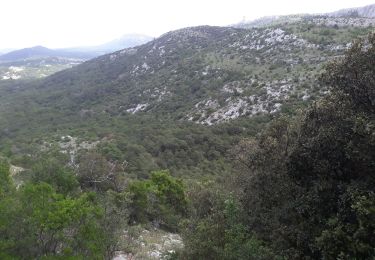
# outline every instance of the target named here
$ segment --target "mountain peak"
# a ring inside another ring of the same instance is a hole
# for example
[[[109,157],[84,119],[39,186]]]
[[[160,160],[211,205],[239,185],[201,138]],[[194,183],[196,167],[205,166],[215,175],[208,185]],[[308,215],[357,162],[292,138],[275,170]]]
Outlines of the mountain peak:
[[[373,5],[362,6],[364,7],[350,8],[344,9],[334,12],[328,14],[329,16],[336,17],[356,17],[371,18],[375,18],[375,4],[371,4]]]
[[[35,47],[26,48],[18,50],[13,51],[0,56],[0,62],[4,62],[21,60],[28,59],[35,57],[39,57],[50,56],[54,51],[43,46],[33,46]]]
[[[41,45],[37,45],[29,48],[25,48],[25,49],[36,50],[50,50],[50,49]]]
[[[50,49],[40,45],[36,46],[13,51],[0,56],[0,62],[13,62],[25,60],[31,60],[45,58],[58,57],[69,58],[74,57],[72,58],[76,57],[65,51],[56,50]]]

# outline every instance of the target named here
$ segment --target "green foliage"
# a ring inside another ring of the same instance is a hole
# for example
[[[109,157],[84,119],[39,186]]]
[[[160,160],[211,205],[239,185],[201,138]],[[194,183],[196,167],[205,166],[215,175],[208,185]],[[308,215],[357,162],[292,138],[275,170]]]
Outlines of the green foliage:
[[[135,221],[143,222],[147,220],[147,214],[149,205],[148,200],[149,186],[148,182],[142,181],[132,183],[129,187],[129,191],[131,192],[132,196],[132,211],[131,219]]]
[[[271,243],[272,248],[287,258],[340,259],[370,259],[374,257],[373,222],[373,198],[375,179],[373,174],[375,166],[374,117],[374,104],[372,98],[374,86],[372,77],[373,71],[374,39],[371,35],[368,40],[354,45],[343,60],[331,64],[322,78],[331,86],[331,94],[315,103],[306,110],[303,116],[290,121],[282,118],[271,123],[267,129],[258,136],[241,142],[234,151],[236,160],[240,162],[242,166],[237,182],[240,188],[238,194],[246,210],[246,226],[260,238]],[[369,44],[365,49],[363,43]]]
[[[244,259],[272,259],[276,258],[276,257],[269,248],[266,247],[261,241],[250,235],[248,231],[243,223],[243,221],[240,217],[241,213],[239,209],[240,205],[232,198],[228,198],[224,203],[224,215],[226,222],[227,226],[224,233],[225,244],[222,259]]]
[[[356,235],[354,231],[347,232],[348,225],[355,229],[351,222],[359,217],[351,208],[357,199],[351,198],[351,191],[356,190],[361,194],[367,194],[374,191],[374,180],[375,143],[373,138],[374,128],[374,105],[371,100],[374,87],[372,76],[373,67],[369,65],[373,62],[373,37],[371,36],[368,41],[370,45],[364,48],[359,44],[354,45],[346,58],[329,66],[323,78],[332,85],[332,95],[317,103],[307,111],[296,147],[289,160],[289,173],[304,189],[304,195],[300,200],[297,209],[305,224],[300,227],[306,239],[302,247],[305,254],[320,255],[319,248],[323,246],[321,241],[326,241],[329,236],[335,237],[342,233],[342,246],[337,244],[338,249],[332,248],[331,252],[325,247],[323,251],[324,255],[339,257],[341,253],[353,257],[357,255],[361,256],[359,251],[350,249],[357,245],[364,244],[374,247],[374,242],[365,238],[365,242],[355,239]],[[362,232],[367,233],[372,227],[367,227]],[[367,252],[367,256],[373,256],[373,252]],[[326,243],[327,248],[333,244]],[[317,237],[320,243],[316,244]],[[348,247],[348,251],[342,249]]]
[[[289,259],[371,259],[375,256],[373,235],[374,225],[374,193],[375,181],[373,173],[375,167],[374,118],[372,96],[374,86],[372,76],[373,46],[375,42],[371,36],[365,49],[362,44],[353,47],[342,61],[330,65],[323,79],[332,86],[330,95],[314,104],[295,118],[281,117],[270,123],[268,127],[257,136],[240,141],[232,153],[240,173],[229,188],[234,191],[235,198],[222,192],[228,188],[226,184],[218,191],[207,187],[191,188],[189,195],[192,207],[189,220],[185,223],[183,232],[186,249],[180,254],[188,259],[271,259],[280,256]]]
[[[98,200],[103,212],[103,216],[100,220],[98,224],[101,228],[101,233],[100,235],[105,247],[105,257],[108,258],[112,257],[112,254],[120,249],[125,249],[121,246],[118,245],[121,243],[127,243],[128,241],[124,239],[124,230],[128,230],[129,215],[130,213],[131,200],[129,194],[124,192],[120,193],[114,191],[109,190],[105,194],[101,194]]]
[[[347,197],[343,199],[343,204],[349,204],[350,208],[340,210],[341,212],[327,221],[327,229],[323,230],[321,234],[317,239],[317,244],[325,259],[369,259],[375,255],[374,242],[375,216],[375,196],[373,192],[366,194],[359,194],[358,191],[349,191]]]
[[[2,231],[1,240],[2,251],[11,256],[19,256],[25,258],[36,258],[44,256],[63,256],[67,257],[72,256],[96,258],[104,254],[104,250],[103,246],[106,242],[101,240],[101,227],[97,224],[103,213],[98,205],[97,205],[93,194],[83,194],[76,198],[65,198],[60,194],[56,193],[52,186],[45,183],[39,184],[27,184],[18,191],[15,198],[6,198],[0,201],[3,211],[2,211],[0,223],[7,223],[1,227]],[[5,206],[11,202],[13,207],[6,208]]]
[[[151,185],[155,186],[157,195],[163,204],[165,204],[172,208],[178,213],[182,214],[186,211],[187,202],[185,196],[183,184],[180,179],[176,179],[171,176],[169,171],[156,171],[151,174]]]
[[[0,159],[0,199],[6,195],[11,189],[11,183],[12,185],[11,179],[9,175],[9,164],[4,161]]]
[[[49,158],[47,157],[37,162],[33,165],[31,181],[34,183],[39,183],[44,182],[49,184],[53,186],[56,191],[63,194],[67,194],[75,191],[78,187],[78,182],[74,173],[73,170],[61,164],[63,163],[54,158]]]
[[[264,98],[264,106],[267,111],[276,103],[283,104],[281,108],[284,113],[294,114],[295,109],[306,106],[307,102],[301,99],[305,92],[313,99],[321,96],[325,89],[315,87],[316,75],[320,72],[324,61],[341,54],[342,50],[332,50],[331,44],[345,44],[354,38],[365,35],[370,29],[366,28],[334,28],[313,24],[306,20],[296,24],[279,24],[277,28],[309,40],[309,36],[324,37],[331,43],[318,49],[295,45],[287,41],[256,50],[245,48],[259,40],[248,36],[257,34],[263,43],[269,36],[267,32],[277,27],[242,29],[211,27],[199,27],[188,30],[206,37],[188,37],[179,31],[171,33],[131,51],[101,57],[35,82],[0,82],[0,125],[8,126],[0,132],[0,150],[13,160],[26,154],[34,156],[40,149],[41,144],[68,134],[80,138],[101,141],[98,151],[109,161],[120,161],[127,160],[129,173],[145,179],[151,171],[158,169],[169,169],[180,176],[220,175],[230,171],[231,163],[225,160],[225,153],[241,137],[258,132],[273,115],[256,118],[247,110],[252,119],[233,121],[223,126],[206,127],[186,122],[190,115],[201,121],[210,114],[228,106],[230,102],[240,98],[249,102],[249,106],[257,104]],[[275,92],[285,82],[293,85],[293,91],[284,98],[267,94],[267,86],[276,84]],[[209,100],[216,101],[221,105],[217,107],[208,107],[200,111],[196,106]],[[138,104],[149,104],[145,111],[132,114],[126,111]],[[231,128],[233,124],[242,129],[241,136],[225,132],[225,128]],[[231,94],[222,90],[227,84],[237,86],[244,91],[235,90]],[[145,56],[150,69],[146,71],[140,68]],[[266,71],[270,66],[274,68],[271,72]],[[248,100],[250,96],[256,97],[253,101]],[[245,118],[245,107],[241,107]],[[137,66],[140,71],[134,71]]]
[[[136,181],[130,184],[129,190],[132,195],[132,207],[133,211],[131,217],[132,220],[138,222],[153,221],[166,228],[176,229],[178,224],[178,218],[185,214],[187,205],[184,188],[181,180],[176,179],[171,176],[168,171],[156,171],[151,174],[151,178],[148,180],[140,181]]]
[[[19,259],[100,259],[112,257],[113,252],[118,250],[118,242],[123,234],[122,229],[126,227],[129,217],[129,210],[130,200],[128,194],[109,191],[100,194],[80,192],[77,188],[78,182],[75,176],[69,168],[62,166],[53,156],[41,161],[35,162],[32,171],[32,178],[16,190],[9,176],[9,165],[2,163],[0,169],[1,178],[0,215],[0,259]]]
[[[238,49],[233,43],[247,39],[254,30],[261,35],[269,34],[265,29],[244,30],[240,29],[200,27],[194,30],[198,37],[187,37],[185,33],[167,34],[160,39],[140,47],[132,54],[125,53],[113,59],[105,56],[31,84],[1,83],[0,92],[0,125],[8,126],[0,131],[0,150],[29,171],[30,181],[16,189],[11,182],[8,164],[0,163],[0,259],[30,258],[95,259],[110,258],[118,248],[118,241],[128,224],[145,223],[183,233],[185,249],[173,255],[189,259],[278,259],[282,257],[288,259],[370,259],[374,257],[374,171],[375,165],[374,112],[375,36],[355,44],[343,59],[328,66],[319,87],[316,76],[321,69],[321,61],[339,55],[341,51],[332,50],[330,43],[342,44],[371,30],[314,26],[308,23],[278,26],[320,46],[316,48],[277,44],[258,50],[242,49],[248,42],[240,42]],[[219,108],[210,107],[205,112],[212,115],[230,99],[256,96],[252,102],[264,101],[268,109],[277,102],[282,102],[284,115],[255,116],[209,127],[186,121],[187,114],[199,121],[204,113],[198,110],[200,101],[215,100]],[[100,141],[97,148],[89,151],[77,150],[76,167],[67,166],[66,158],[54,158],[41,154],[40,149],[51,150],[68,133],[82,140]],[[293,84],[293,91],[286,100],[269,99],[267,83],[284,82]],[[307,105],[301,96],[308,91],[313,100],[324,93],[329,86],[331,91],[325,98],[316,102],[301,115],[295,110]],[[145,57],[153,73],[133,71]],[[129,113],[129,105],[148,103],[145,112]],[[190,184],[187,191],[180,179],[173,178],[167,171],[152,172],[156,169],[169,169]],[[165,57],[151,51],[157,42],[166,46]],[[224,92],[222,87],[228,84],[241,87],[243,91]],[[211,180],[201,185],[200,180],[213,178],[219,176],[220,186]],[[239,173],[234,175],[233,165]]]
[[[104,192],[110,190],[114,190],[118,192],[123,191],[125,184],[124,186],[125,176],[124,178],[125,171],[123,163],[119,163],[118,161],[109,161],[103,156],[99,153],[95,151],[91,151],[81,155],[79,158],[79,166],[77,170],[77,175],[81,188],[98,192]]]
[[[247,228],[244,224],[243,214],[240,203],[231,196],[226,199],[209,188],[198,187],[191,196],[193,204],[206,204],[208,198],[210,206],[209,208],[204,208],[206,212],[197,212],[192,214],[190,219],[184,223],[183,235],[184,237],[185,249],[181,254],[183,259],[275,259],[278,257],[266,246],[264,242],[256,238]]]
[[[373,114],[375,113],[375,106],[374,75],[375,71],[374,66],[375,64],[373,59],[368,57],[375,57],[375,35],[371,33],[366,41],[356,41],[340,62],[332,63],[327,67],[327,71],[322,78],[325,83],[330,85],[335,92],[343,92],[352,104],[354,109]]]

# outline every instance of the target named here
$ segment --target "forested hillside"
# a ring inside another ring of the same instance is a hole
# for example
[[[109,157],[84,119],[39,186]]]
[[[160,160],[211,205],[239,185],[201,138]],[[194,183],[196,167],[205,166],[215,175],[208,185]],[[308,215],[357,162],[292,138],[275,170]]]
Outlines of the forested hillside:
[[[342,26],[338,27],[312,24],[305,22],[251,29],[241,29],[203,26],[170,32],[146,44],[107,55],[88,61],[83,64],[34,82],[14,81],[1,83],[0,94],[0,122],[3,126],[0,135],[0,148],[6,156],[17,160],[17,164],[27,168],[27,154],[38,154],[45,147],[58,145],[62,138],[68,135],[78,140],[77,149],[70,147],[70,152],[78,152],[80,143],[95,142],[109,160],[127,160],[134,174],[145,176],[152,170],[168,168],[184,176],[204,173],[219,174],[230,171],[231,162],[226,159],[227,152],[240,138],[255,134],[271,119],[281,113],[291,115],[327,93],[327,89],[316,80],[325,63],[335,57],[342,55],[353,39],[367,34],[372,28],[364,26]]]
[[[375,257],[375,175],[375,39],[369,18],[357,17],[344,18],[315,16],[253,24],[242,24],[241,28],[200,26],[169,32],[148,43],[99,57],[41,80],[0,80],[0,259],[290,259],[371,259]]]
[[[371,259],[375,256],[374,223],[375,212],[374,181],[375,152],[374,133],[374,72],[375,38],[372,34],[368,40],[355,44],[347,53],[345,58],[331,63],[326,69],[320,80],[330,88],[330,94],[310,106],[300,115],[292,120],[282,116],[271,123],[267,128],[254,138],[243,139],[233,151],[233,159],[238,162],[239,171],[230,187],[231,193],[224,197],[214,189],[201,189],[192,196],[193,205],[211,205],[204,208],[199,207],[185,227],[186,259]]]

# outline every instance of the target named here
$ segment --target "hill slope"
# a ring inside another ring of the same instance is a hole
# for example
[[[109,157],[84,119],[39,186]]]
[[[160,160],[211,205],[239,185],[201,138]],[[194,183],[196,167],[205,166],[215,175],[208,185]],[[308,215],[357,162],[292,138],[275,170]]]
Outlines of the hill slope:
[[[329,16],[340,17],[346,17],[344,16],[351,17],[358,17],[375,18],[375,4],[371,4],[373,5],[363,6],[365,7],[352,8],[344,9],[334,12],[328,14]]]
[[[242,116],[250,116],[260,113],[274,113],[281,110],[286,105],[300,103],[315,98],[323,93],[324,89],[319,89],[314,79],[323,64],[332,58],[342,54],[349,42],[359,34],[366,34],[370,29],[358,29],[354,32],[349,28],[338,29],[319,25],[312,26],[308,23],[300,23],[296,25],[276,26],[267,28],[251,29],[242,29],[204,26],[184,29],[168,33],[153,41],[138,47],[127,49],[96,58],[72,69],[58,73],[44,80],[38,87],[46,96],[40,102],[50,106],[57,103],[53,97],[64,96],[66,103],[58,105],[68,107],[77,111],[90,109],[95,112],[103,111],[114,114],[147,112],[167,115],[172,118],[210,124],[222,122]]]
[[[333,26],[337,26],[344,27],[348,26],[359,27],[367,27],[375,25],[375,4],[371,5],[365,6],[364,7],[352,8],[344,9],[329,13],[321,14],[309,14],[279,15],[263,17],[250,21],[245,21],[235,25],[233,27],[244,28],[265,27],[270,26],[290,24],[307,23],[314,25]]]
[[[271,118],[279,112],[291,114],[327,92],[316,80],[324,65],[330,60],[342,55],[352,40],[371,31],[369,27],[335,26],[302,21],[297,23],[247,29],[239,28],[201,26],[173,31],[143,45],[99,57],[30,84],[19,82],[9,82],[0,85],[0,125],[4,126],[0,134],[0,150],[11,156],[27,153],[32,154],[47,142],[47,147],[59,141],[62,136],[71,135],[84,143],[88,140],[99,142],[99,147],[110,157],[129,161],[133,173],[146,174],[150,170],[167,168],[182,174],[229,172],[230,163],[222,159],[239,137],[253,135]]]

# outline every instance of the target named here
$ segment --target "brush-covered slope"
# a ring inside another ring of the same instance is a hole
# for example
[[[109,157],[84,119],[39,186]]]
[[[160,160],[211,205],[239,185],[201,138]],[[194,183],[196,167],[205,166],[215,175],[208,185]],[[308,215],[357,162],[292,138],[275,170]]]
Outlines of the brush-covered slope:
[[[336,27],[302,22],[301,23],[249,29],[214,27],[203,26],[183,29],[168,33],[155,40],[140,46],[126,49],[88,61],[81,65],[55,74],[40,82],[35,88],[40,94],[35,97],[39,103],[46,107],[56,106],[77,113],[89,110],[93,113],[107,113],[113,115],[145,113],[164,115],[177,120],[187,120],[207,124],[219,123],[242,116],[250,117],[257,114],[270,114],[289,109],[293,106],[302,104],[323,94],[325,90],[320,88],[315,80],[326,61],[343,54],[354,38],[366,34],[373,29],[369,28]]]
[[[279,113],[293,114],[297,108],[304,106],[327,91],[318,84],[316,79],[325,64],[330,60],[343,54],[352,40],[373,30],[369,27],[331,26],[302,22],[298,23],[249,29],[201,26],[170,32],[146,44],[99,57],[30,84],[24,84],[19,81],[5,81],[0,84],[0,152],[12,158],[53,147],[68,135],[78,139],[69,152],[78,153],[80,148],[85,149],[87,140],[96,143],[101,151],[113,160],[126,160],[134,174],[146,174],[155,169],[168,169],[183,174],[221,173],[230,171],[230,160],[226,160],[228,151],[241,137],[253,135],[271,118]]]

